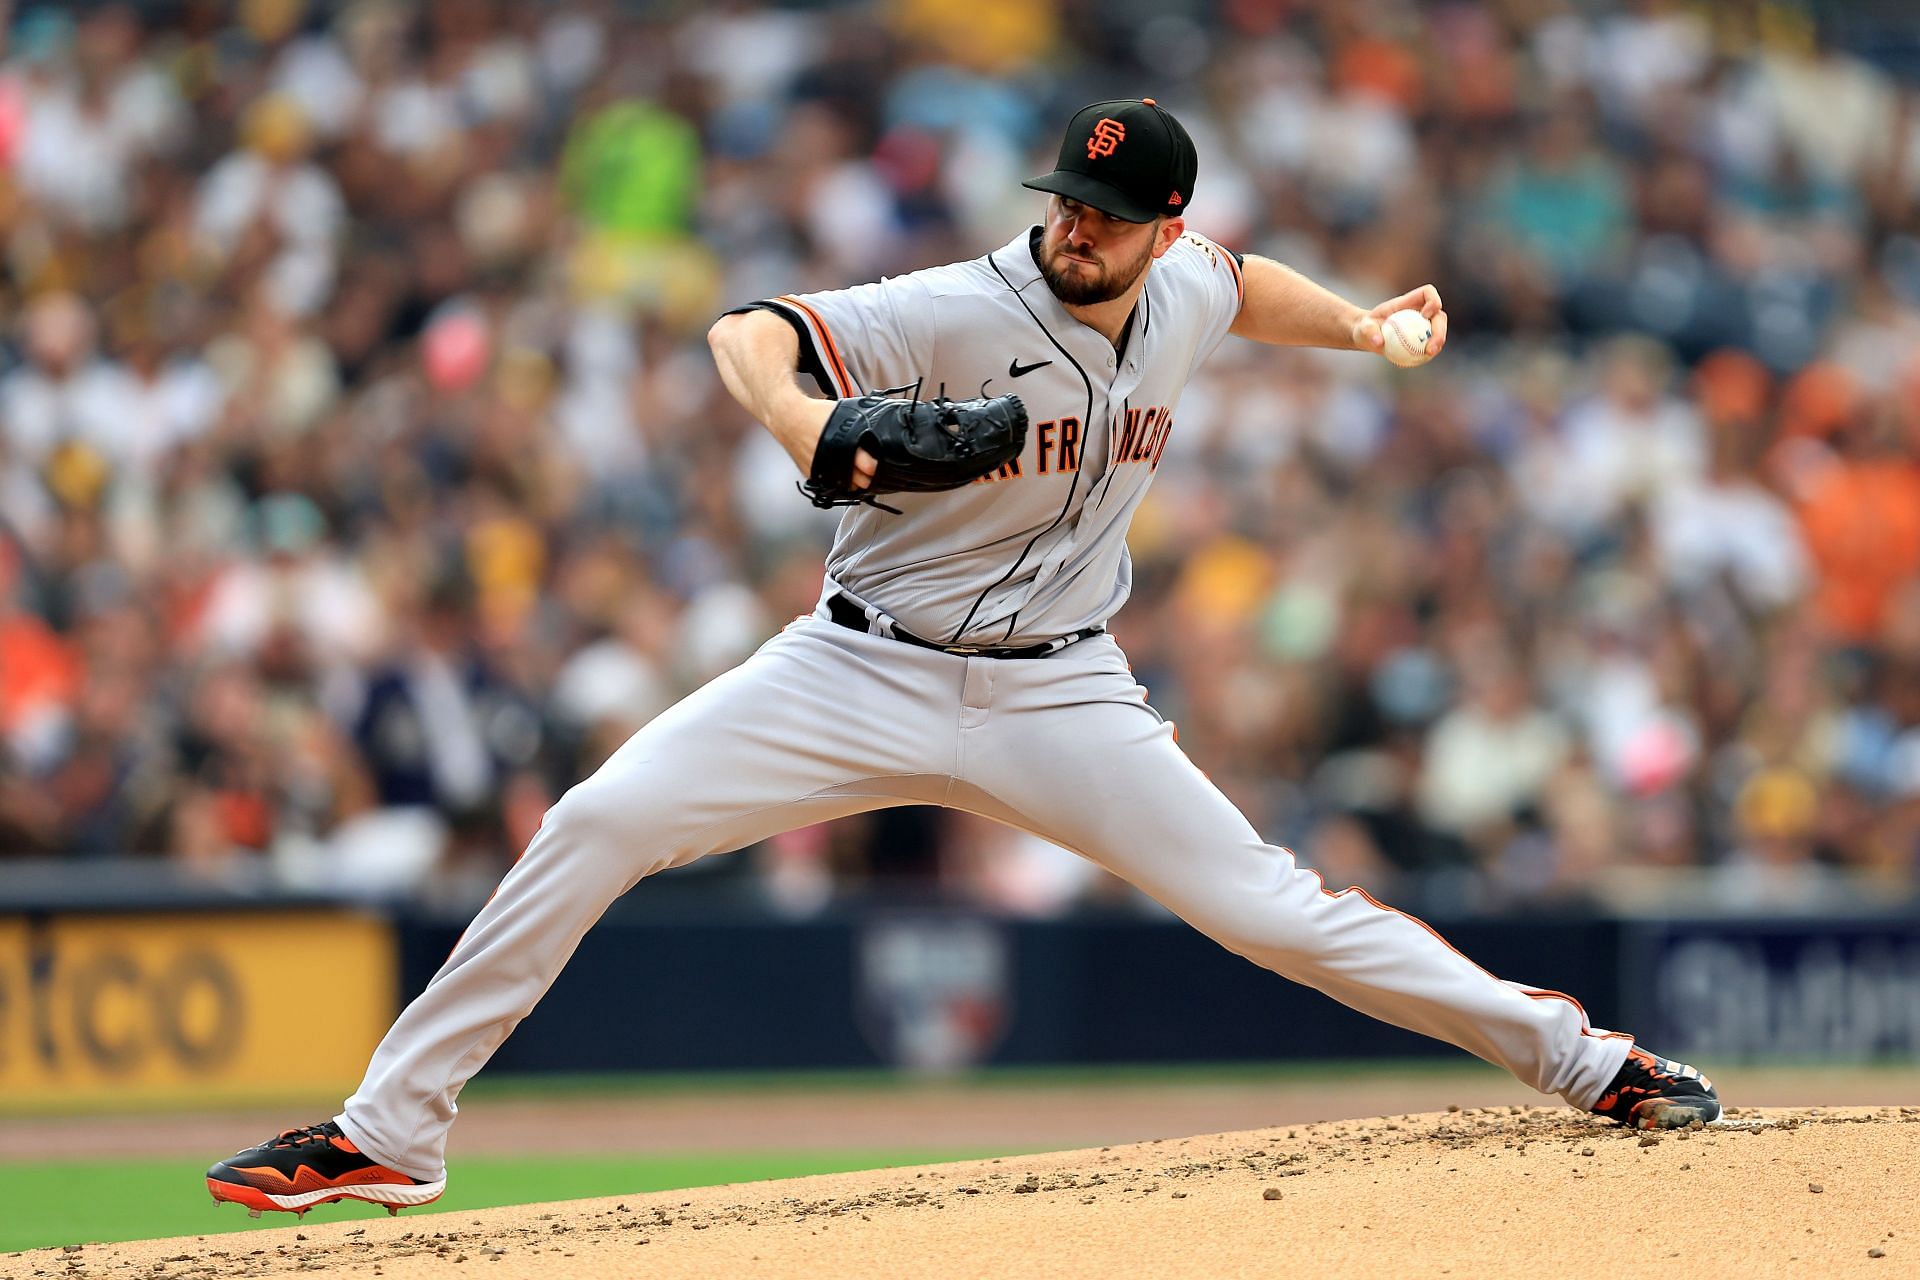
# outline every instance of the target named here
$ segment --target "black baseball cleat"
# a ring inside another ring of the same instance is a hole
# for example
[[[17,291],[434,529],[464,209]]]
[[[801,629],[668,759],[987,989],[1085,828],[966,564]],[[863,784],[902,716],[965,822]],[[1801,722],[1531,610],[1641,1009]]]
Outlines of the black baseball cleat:
[[[287,1131],[268,1141],[212,1165],[206,1181],[216,1203],[233,1202],[246,1206],[256,1218],[265,1209],[303,1214],[312,1206],[350,1198],[381,1205],[395,1215],[400,1208],[428,1204],[444,1193],[445,1181],[423,1182],[385,1166],[362,1154],[334,1121]]]
[[[1591,1111],[1634,1129],[1682,1129],[1695,1121],[1708,1124],[1718,1119],[1722,1111],[1711,1081],[1691,1066],[1658,1057],[1636,1046],[1630,1049],[1626,1061]]]

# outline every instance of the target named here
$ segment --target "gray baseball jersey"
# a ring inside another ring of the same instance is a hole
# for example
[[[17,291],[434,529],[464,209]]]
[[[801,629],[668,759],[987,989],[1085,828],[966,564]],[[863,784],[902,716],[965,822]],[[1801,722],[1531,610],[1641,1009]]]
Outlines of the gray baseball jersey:
[[[920,383],[925,395],[1018,394],[1032,423],[1023,455],[973,485],[942,493],[888,495],[902,515],[863,506],[850,508],[839,527],[826,569],[833,582],[917,635],[953,645],[1030,645],[1104,623],[1125,603],[1131,584],[1125,532],[1173,433],[1178,396],[1193,370],[1220,344],[1239,312],[1245,290],[1238,258],[1195,232],[1184,234],[1151,268],[1122,351],[1069,313],[1044,282],[1033,252],[1041,231],[1036,226],[985,257],[843,290],[786,296],[757,303],[786,317],[802,337],[801,366],[834,398]]]

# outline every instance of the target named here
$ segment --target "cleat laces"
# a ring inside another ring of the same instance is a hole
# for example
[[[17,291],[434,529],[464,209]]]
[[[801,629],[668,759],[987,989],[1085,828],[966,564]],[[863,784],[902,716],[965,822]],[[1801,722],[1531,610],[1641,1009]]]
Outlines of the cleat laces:
[[[284,1131],[266,1144],[269,1149],[297,1148],[306,1145],[316,1143],[330,1145],[332,1134],[328,1132],[330,1122],[323,1123]]]

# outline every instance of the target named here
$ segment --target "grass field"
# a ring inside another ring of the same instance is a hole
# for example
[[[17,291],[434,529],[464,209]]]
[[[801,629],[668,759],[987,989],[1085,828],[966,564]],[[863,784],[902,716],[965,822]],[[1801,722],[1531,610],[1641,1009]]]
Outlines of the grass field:
[[[294,1225],[293,1215],[268,1214],[255,1221],[240,1206],[215,1207],[203,1184],[204,1165],[180,1160],[0,1163],[0,1253],[70,1243],[223,1233]],[[854,1150],[842,1152],[703,1154],[687,1156],[463,1159],[446,1195],[425,1212],[582,1198],[955,1160],[996,1153],[969,1151]],[[386,1217],[379,1207],[346,1201],[324,1207],[321,1218]]]

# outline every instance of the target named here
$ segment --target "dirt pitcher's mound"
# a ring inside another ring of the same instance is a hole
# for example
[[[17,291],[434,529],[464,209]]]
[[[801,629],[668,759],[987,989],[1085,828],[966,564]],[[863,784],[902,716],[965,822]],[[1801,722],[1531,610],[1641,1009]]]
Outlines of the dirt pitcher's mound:
[[[1618,1275],[1646,1266],[1671,1276],[1920,1275],[1920,1127],[1920,1107],[1840,1110],[1743,1110],[1704,1130],[1643,1137],[1564,1109],[1503,1107],[1302,1126],[1062,1153],[496,1210],[414,1214],[365,1224],[309,1222],[273,1232],[38,1251],[0,1262],[0,1274],[72,1278],[277,1276],[292,1273],[545,1280],[549,1277],[1108,1277]]]

